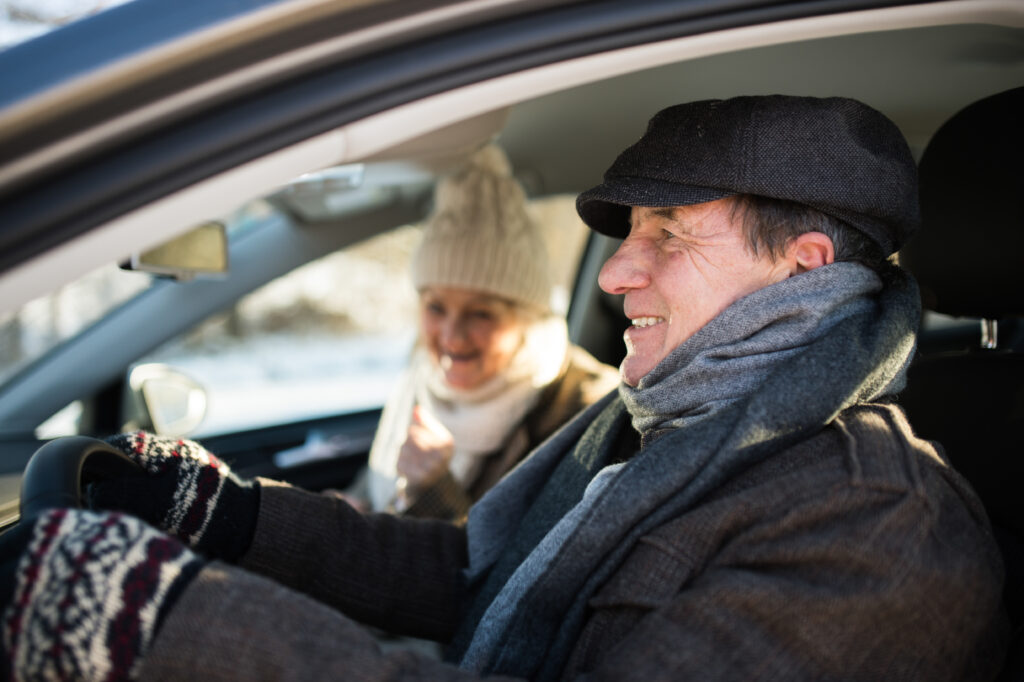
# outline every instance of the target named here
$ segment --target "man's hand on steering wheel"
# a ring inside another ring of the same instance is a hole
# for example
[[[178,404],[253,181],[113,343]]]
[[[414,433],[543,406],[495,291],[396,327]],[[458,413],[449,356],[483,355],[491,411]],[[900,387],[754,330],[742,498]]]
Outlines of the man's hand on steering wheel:
[[[253,481],[245,481],[232,474],[227,466],[195,441],[160,437],[142,431],[114,436],[106,441],[141,466],[143,474],[97,481],[91,485],[87,494],[91,508],[123,511],[140,518],[180,539],[192,548],[208,556],[228,561],[237,561],[248,548],[254,534],[259,501],[259,485]]]
[[[0,602],[3,657],[0,678],[29,679],[123,680],[138,679],[138,670],[164,618],[185,587],[203,566],[203,560],[175,539],[156,530],[136,518],[117,513],[54,508],[27,519],[0,538]]]

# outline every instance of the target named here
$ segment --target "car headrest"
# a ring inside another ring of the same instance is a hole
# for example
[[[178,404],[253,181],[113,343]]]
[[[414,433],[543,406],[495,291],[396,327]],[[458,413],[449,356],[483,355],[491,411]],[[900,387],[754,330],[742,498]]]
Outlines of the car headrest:
[[[921,286],[924,307],[943,314],[994,319],[1024,313],[1024,141],[1024,86],[980,100],[958,112],[936,132],[919,162],[922,227],[900,254],[900,263],[914,274]]]

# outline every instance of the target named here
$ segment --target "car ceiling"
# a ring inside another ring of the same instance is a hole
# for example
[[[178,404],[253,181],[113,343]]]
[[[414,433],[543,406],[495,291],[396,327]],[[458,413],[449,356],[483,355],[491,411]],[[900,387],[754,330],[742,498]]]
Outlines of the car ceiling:
[[[651,115],[663,107],[684,101],[757,94],[779,94],[853,97],[876,107],[897,122],[917,157],[938,127],[957,111],[973,101],[1024,83],[1024,32],[1023,28],[980,24],[943,25],[821,38],[701,57],[610,78],[545,95],[436,130],[369,157],[368,161],[398,159],[413,160],[434,173],[444,172],[489,139],[496,138],[509,154],[517,175],[532,196],[579,192],[597,183],[615,155],[639,137]]]
[[[577,192],[599,182],[601,174],[618,153],[641,135],[649,117],[661,108],[684,101],[755,94],[779,94],[853,97],[872,105],[895,120],[918,156],[935,130],[956,111],[979,98],[1024,84],[1024,30],[980,24],[932,27],[825,38],[705,57],[625,75],[546,96],[514,107],[500,139],[511,154],[515,166],[535,191],[547,193]]]

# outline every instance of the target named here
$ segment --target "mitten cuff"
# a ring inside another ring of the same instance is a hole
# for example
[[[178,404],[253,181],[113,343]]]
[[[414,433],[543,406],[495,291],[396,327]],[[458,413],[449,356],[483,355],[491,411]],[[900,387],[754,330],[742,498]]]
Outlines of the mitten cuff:
[[[135,479],[125,480],[115,485],[100,486],[95,499],[102,506],[127,510],[142,517],[207,556],[233,562],[246,551],[253,537],[259,505],[259,487],[252,481],[238,479],[226,464],[198,443],[191,440],[160,437],[143,431],[130,434],[121,434],[108,439],[108,443],[118,448],[145,469],[149,479],[142,483]]]
[[[242,481],[232,476],[232,483],[222,485],[217,502],[202,532],[194,536],[194,548],[207,556],[233,563],[237,562],[250,546],[254,537],[260,502],[260,489],[257,481]]]
[[[3,634],[15,679],[132,679],[151,644],[162,618],[204,563],[182,544],[129,516],[58,509],[41,516],[35,524],[31,540],[20,564],[14,599],[3,620]]]

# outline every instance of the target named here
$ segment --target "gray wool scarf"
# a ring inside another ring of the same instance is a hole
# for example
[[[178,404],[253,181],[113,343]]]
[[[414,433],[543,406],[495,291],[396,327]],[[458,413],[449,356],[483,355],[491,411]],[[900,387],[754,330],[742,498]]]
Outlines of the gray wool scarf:
[[[487,604],[461,655],[460,666],[479,673],[512,675],[539,680],[558,679],[584,623],[587,601],[611,576],[639,538],[691,508],[699,500],[742,471],[820,430],[846,408],[890,395],[901,389],[913,354],[920,313],[918,290],[908,274],[884,289],[877,275],[863,266],[843,262],[821,267],[762,289],[736,302],[670,354],[634,388],[626,386],[588,409],[553,436],[471,509],[467,527],[470,561],[466,577],[471,590],[480,587],[508,547],[513,546],[531,506],[553,496],[541,494],[562,461],[597,431],[628,416],[644,441],[640,452],[624,464],[610,464],[599,470],[569,508],[542,537]]]

